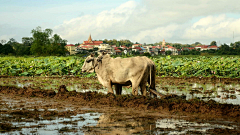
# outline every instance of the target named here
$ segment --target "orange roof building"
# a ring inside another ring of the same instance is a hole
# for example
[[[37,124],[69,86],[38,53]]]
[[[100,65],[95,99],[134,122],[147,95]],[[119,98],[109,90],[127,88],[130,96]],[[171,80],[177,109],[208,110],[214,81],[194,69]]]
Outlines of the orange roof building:
[[[82,46],[88,46],[97,47],[104,42],[102,41],[93,41],[90,33],[88,40],[87,41],[83,41],[83,44],[79,45]]]

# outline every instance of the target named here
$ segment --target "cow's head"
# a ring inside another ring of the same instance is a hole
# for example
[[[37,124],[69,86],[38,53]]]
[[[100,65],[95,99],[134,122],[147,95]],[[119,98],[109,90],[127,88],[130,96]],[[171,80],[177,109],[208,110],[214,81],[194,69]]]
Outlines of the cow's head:
[[[97,61],[100,62],[101,62],[104,56],[109,55],[105,52],[103,52],[97,57]]]
[[[82,72],[94,72],[94,69],[95,65],[94,64],[95,58],[93,54],[90,55],[86,58],[82,67]]]

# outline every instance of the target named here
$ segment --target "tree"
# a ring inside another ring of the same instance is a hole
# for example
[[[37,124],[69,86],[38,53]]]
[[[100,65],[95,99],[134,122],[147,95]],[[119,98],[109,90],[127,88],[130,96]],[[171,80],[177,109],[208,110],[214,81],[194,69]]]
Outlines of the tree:
[[[230,47],[226,44],[224,42],[223,46],[222,44],[220,48],[217,52],[217,54],[224,55],[230,54]]]
[[[169,51],[169,50],[164,53],[167,55],[171,55],[172,53],[172,51]]]
[[[193,44],[198,45],[203,45],[199,42],[196,42]]]
[[[0,54],[9,55],[10,54],[14,54],[15,53],[13,48],[10,44],[6,44],[4,45],[3,45],[0,51],[1,51]]]
[[[216,41],[212,41],[210,44],[210,46],[217,46],[217,42]]]
[[[116,46],[116,47],[120,47],[120,45],[119,41],[117,41]]]
[[[4,54],[2,52],[3,46],[0,42],[0,55],[1,53]]]
[[[240,48],[240,41],[238,41],[234,43],[232,47],[236,48]]]
[[[22,44],[26,46],[31,46],[33,42],[33,38],[31,37],[23,37],[22,40]]]
[[[0,42],[3,46],[6,42],[6,40],[1,40]]]
[[[51,37],[53,31],[50,29],[48,29],[42,30],[41,27],[37,27],[36,29],[33,29],[31,33],[33,34],[33,42],[30,50],[32,54],[37,55],[62,55],[66,53],[65,44],[66,46],[67,40],[63,40],[59,35],[55,34]]]

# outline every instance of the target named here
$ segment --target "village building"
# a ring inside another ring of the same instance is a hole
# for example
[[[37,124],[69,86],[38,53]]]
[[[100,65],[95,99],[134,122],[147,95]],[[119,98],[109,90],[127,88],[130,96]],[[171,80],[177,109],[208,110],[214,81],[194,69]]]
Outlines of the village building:
[[[220,49],[216,46],[210,46],[207,48],[217,50]]]
[[[161,48],[158,44],[158,46],[152,46],[152,50],[154,53],[154,55],[159,55],[160,53]]]
[[[205,45],[199,45],[194,47],[197,49],[200,49],[200,51],[208,50],[212,49],[217,50],[219,48],[217,46],[213,46]]]
[[[197,48],[193,47],[182,47],[182,50],[185,50],[190,51]]]
[[[141,44],[134,44],[133,43],[132,48],[138,47],[141,47],[143,45]]]
[[[99,45],[98,49],[98,53],[103,52],[103,51],[109,53],[109,54],[114,53],[114,49],[112,48],[113,47],[108,44],[103,43]]]
[[[72,55],[76,53],[76,52],[75,48],[76,49],[75,45],[71,44],[66,45],[65,47],[69,53],[69,55]]]
[[[167,51],[171,51],[173,53],[170,55],[178,55],[178,50],[176,48],[169,45],[168,45],[164,48],[165,52]]]
[[[98,48],[100,45],[101,43],[102,45],[103,41],[93,41],[91,37],[91,35],[90,33],[88,40],[86,41],[82,41],[84,42],[80,45],[79,46],[79,47],[86,46],[90,46],[94,48]]]
[[[141,55],[143,52],[143,51],[141,47],[134,47],[133,49],[132,47],[132,52],[139,52]]]

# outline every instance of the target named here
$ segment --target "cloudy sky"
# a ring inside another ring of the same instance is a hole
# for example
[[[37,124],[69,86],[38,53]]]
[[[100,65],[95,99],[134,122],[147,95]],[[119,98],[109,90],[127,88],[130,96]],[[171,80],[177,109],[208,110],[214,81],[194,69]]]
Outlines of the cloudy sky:
[[[232,42],[240,41],[240,0],[66,0],[0,0],[0,40],[4,39],[8,41],[11,37],[20,42],[22,37],[31,37],[31,30],[39,26],[43,29],[49,28],[53,30],[53,32],[58,34],[64,39],[68,40],[69,44],[81,43],[88,38],[91,33],[93,40],[114,39],[120,40],[123,39],[128,39],[133,42],[146,43],[153,43],[162,41],[164,38],[166,42],[174,43],[191,44],[197,42],[204,44],[210,44],[211,41],[216,41],[221,44],[225,43],[229,44]]]

